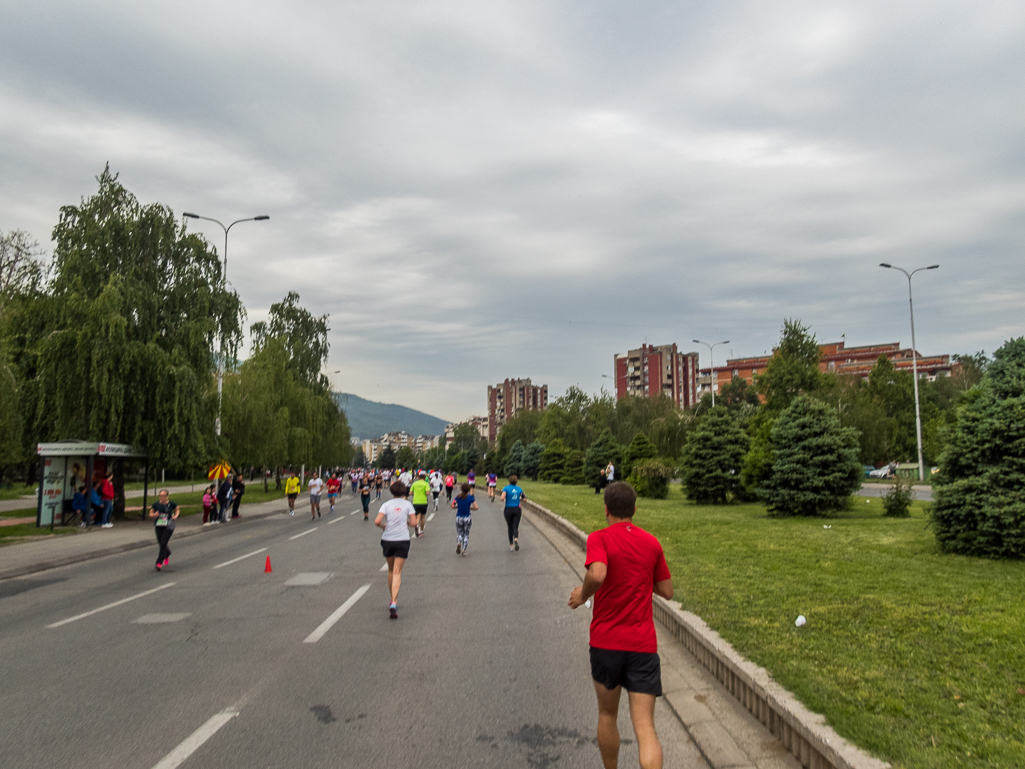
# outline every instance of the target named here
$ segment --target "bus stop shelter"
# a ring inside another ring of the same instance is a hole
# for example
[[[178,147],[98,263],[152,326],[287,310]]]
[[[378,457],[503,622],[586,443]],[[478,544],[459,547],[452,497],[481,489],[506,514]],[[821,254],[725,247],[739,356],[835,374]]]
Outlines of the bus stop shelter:
[[[127,444],[101,443],[73,440],[37,444],[40,476],[40,490],[37,508],[37,527],[63,525],[67,522],[75,490],[85,485],[87,497],[94,481],[112,471],[115,461],[129,459],[146,460],[146,453]],[[123,494],[123,489],[115,489],[115,494]],[[144,478],[148,479],[148,461]],[[144,488],[144,500],[148,489]]]

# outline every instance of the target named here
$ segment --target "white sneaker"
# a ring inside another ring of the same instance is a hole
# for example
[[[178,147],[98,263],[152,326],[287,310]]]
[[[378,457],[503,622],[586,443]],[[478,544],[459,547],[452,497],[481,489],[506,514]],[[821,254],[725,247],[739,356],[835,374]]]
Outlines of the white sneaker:
[[[107,524],[102,524],[102,528],[113,528],[113,524],[111,523],[105,523]]]
[[[289,514],[290,516],[294,516],[294,511],[290,511]]]

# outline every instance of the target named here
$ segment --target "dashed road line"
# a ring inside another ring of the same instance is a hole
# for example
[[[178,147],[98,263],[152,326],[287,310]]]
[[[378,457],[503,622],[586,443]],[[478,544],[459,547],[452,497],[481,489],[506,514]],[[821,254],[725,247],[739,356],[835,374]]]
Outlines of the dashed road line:
[[[368,584],[361,587],[351,596],[303,641],[309,644],[318,642],[364,594],[370,589],[371,585]]]
[[[329,525],[345,520],[344,516],[340,516],[328,522],[327,525]]]
[[[238,710],[228,709],[213,716],[188,737],[158,763],[152,769],[176,769],[219,730],[233,718],[239,714]]]
[[[265,547],[252,552],[212,567],[214,569],[219,569],[231,565],[254,555],[267,551],[268,547]]]
[[[386,561],[382,566],[382,568],[378,571],[383,571],[381,572],[387,571],[388,567],[388,565]]]
[[[109,604],[100,607],[52,624],[45,626],[48,628],[55,628],[82,619],[140,598],[170,587],[176,584],[175,582],[169,582],[161,586]]]
[[[303,536],[305,536],[317,530],[320,527],[314,527],[301,533],[291,537],[289,537],[289,541],[294,540]]]
[[[435,513],[433,512],[431,513],[430,513],[426,519],[426,522],[430,522],[435,516]]]

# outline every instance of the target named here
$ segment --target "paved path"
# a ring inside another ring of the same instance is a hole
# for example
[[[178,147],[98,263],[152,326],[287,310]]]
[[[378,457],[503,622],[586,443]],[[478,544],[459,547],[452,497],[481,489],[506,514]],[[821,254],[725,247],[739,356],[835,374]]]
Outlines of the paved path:
[[[864,484],[856,494],[860,496],[877,498],[885,496],[892,488],[892,484]],[[932,487],[928,485],[914,485],[915,500],[920,501],[932,501]]]
[[[389,621],[378,529],[361,518],[356,500],[346,494],[336,512],[311,523],[302,505],[294,518],[283,514],[284,501],[251,506],[249,522],[175,533],[170,568],[154,571],[155,542],[138,549],[0,582],[0,674],[5,686],[0,711],[6,737],[0,743],[0,766],[37,767],[282,767],[593,767],[600,764],[593,736],[597,717],[586,652],[589,612],[570,612],[564,602],[579,578],[558,548],[533,523],[522,524],[520,553],[508,552],[500,507],[485,502],[474,518],[468,557],[456,556],[452,512],[443,507],[413,547],[403,578],[399,621]],[[729,695],[711,690],[706,677],[686,671],[686,655],[663,637],[667,687],[698,702],[730,709]],[[709,767],[666,699],[659,700],[656,715],[668,767]],[[741,719],[733,742],[750,740],[766,759],[742,764],[713,761],[716,766],[796,767],[767,734]],[[638,766],[624,699],[622,767]],[[0,558],[31,546],[0,549]],[[730,718],[711,717],[724,729]],[[61,539],[36,544],[67,546]],[[269,554],[274,572],[263,572]]]

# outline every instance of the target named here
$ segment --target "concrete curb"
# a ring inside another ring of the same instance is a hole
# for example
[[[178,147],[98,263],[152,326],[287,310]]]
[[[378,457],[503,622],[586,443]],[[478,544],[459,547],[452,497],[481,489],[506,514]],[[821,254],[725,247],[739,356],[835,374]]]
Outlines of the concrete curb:
[[[155,543],[152,537],[146,537],[138,540],[91,551],[51,559],[23,565],[6,570],[0,569],[0,581],[112,555],[148,547],[153,547]],[[220,527],[201,528],[190,528],[175,535],[177,540],[193,536],[227,530]],[[235,523],[243,523],[281,514],[281,510],[268,512],[246,514]]]
[[[841,737],[827,725],[823,716],[811,712],[790,693],[774,681],[768,671],[746,660],[698,616],[682,610],[679,603],[654,596],[654,616],[739,702],[767,728],[806,769],[888,769],[891,765],[867,754]],[[724,765],[715,761],[717,738],[696,727],[672,701],[666,699],[685,725],[701,751],[714,767],[737,765],[731,757]],[[525,498],[522,503],[543,517],[581,547],[586,548],[586,534],[569,521]]]

